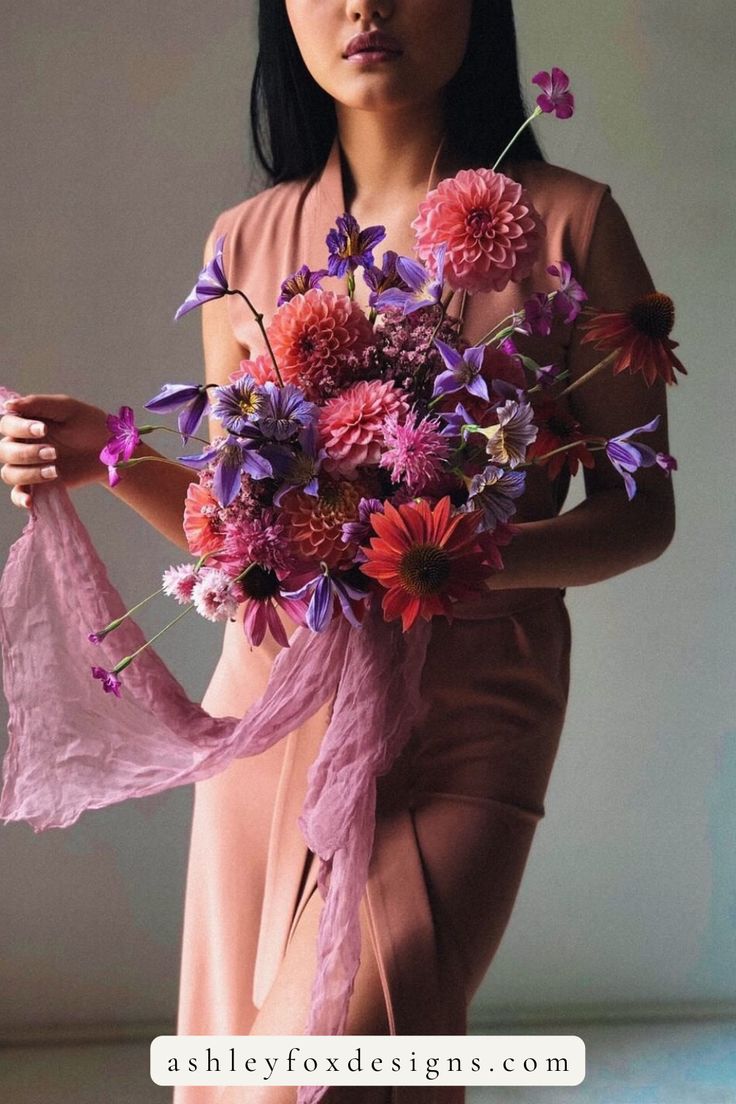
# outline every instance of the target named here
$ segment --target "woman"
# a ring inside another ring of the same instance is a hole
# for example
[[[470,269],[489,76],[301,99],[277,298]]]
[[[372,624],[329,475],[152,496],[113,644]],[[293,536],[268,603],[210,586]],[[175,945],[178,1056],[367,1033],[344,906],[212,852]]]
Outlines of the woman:
[[[489,579],[487,596],[458,605],[455,623],[436,620],[421,684],[432,708],[389,773],[379,779],[374,850],[361,915],[362,949],[346,1033],[464,1033],[466,1010],[495,953],[511,913],[543,803],[563,723],[568,691],[570,634],[564,588],[597,582],[656,558],[673,539],[674,507],[671,482],[651,468],[637,473],[638,494],[630,503],[618,475],[599,452],[594,466],[585,470],[585,502],[561,515],[568,469],[551,481],[543,468],[532,468],[515,516],[521,530],[504,552],[505,569]],[[231,286],[245,288],[260,310],[271,311],[282,279],[304,262],[314,270],[325,264],[325,234],[344,210],[361,224],[386,226],[385,249],[413,255],[412,219],[429,186],[465,167],[490,166],[522,120],[511,0],[456,0],[449,19],[443,0],[265,0],[260,15],[260,53],[252,103],[256,147],[275,184],[218,216],[204,249],[208,262],[219,234],[226,233],[224,260]],[[314,862],[296,827],[309,769],[329,717],[327,706],[284,741],[196,786],[183,944],[179,1033],[300,1034],[307,1018],[321,904]],[[524,185],[547,225],[547,239],[532,276],[500,293],[453,298],[449,310],[464,317],[464,335],[472,343],[535,291],[555,287],[546,265],[567,259],[595,305],[622,310],[653,285],[624,217],[605,185],[545,163],[528,129],[501,168]],[[64,395],[25,395],[0,421],[2,474],[16,506],[30,507],[32,485],[48,477],[71,487],[107,478],[97,455],[108,437],[104,412]],[[668,451],[664,380],[647,388],[640,374],[596,379],[563,398],[562,417],[577,418],[587,432],[608,437],[662,415],[647,444]],[[202,704],[214,715],[240,715],[262,690],[279,647],[271,637],[251,651],[243,635],[241,616],[226,626],[223,653]],[[261,351],[258,329],[238,296],[207,303],[202,313],[207,382],[224,383],[244,359]],[[180,520],[191,470],[161,464],[154,482],[147,464],[128,470],[113,492],[186,551]],[[177,1104],[223,1101],[292,1104],[296,1088],[180,1088]],[[598,360],[575,327],[552,334],[539,349],[579,378]],[[388,1101],[389,1089],[335,1089],[326,1098]],[[464,1090],[429,1086],[419,1096],[459,1104]],[[364,305],[369,291],[358,281],[355,297]],[[157,454],[142,444],[135,455]],[[296,626],[281,612],[287,632]]]

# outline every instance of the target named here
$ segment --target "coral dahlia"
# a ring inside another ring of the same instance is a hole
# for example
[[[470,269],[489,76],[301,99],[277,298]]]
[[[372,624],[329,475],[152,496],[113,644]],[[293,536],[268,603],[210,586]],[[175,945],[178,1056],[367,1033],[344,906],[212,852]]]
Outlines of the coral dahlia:
[[[579,324],[585,332],[581,342],[595,342],[594,348],[607,352],[619,351],[613,365],[614,375],[627,369],[632,374],[640,371],[649,387],[659,375],[668,384],[677,384],[673,367],[685,375],[687,371],[673,351],[679,344],[669,338],[675,319],[674,303],[668,295],[654,291],[635,300],[626,311],[602,312],[590,308],[584,309],[585,319]]]
[[[252,359],[243,359],[235,370],[228,376],[228,382],[232,384],[246,375],[250,375],[257,384],[261,385],[268,381],[278,383],[276,373],[270,355],[262,354]]]
[[[344,523],[358,520],[360,499],[371,495],[372,491],[363,480],[348,481],[327,476],[320,476],[318,495],[311,495],[300,489],[289,490],[280,501],[281,519],[285,522],[289,544],[295,555],[306,561],[318,563],[322,561],[331,569],[348,566],[353,563],[358,547],[357,542],[345,543],[342,537]]]
[[[321,440],[327,454],[323,464],[323,469],[351,480],[356,479],[358,466],[378,464],[383,440],[383,422],[388,414],[406,415],[409,407],[403,391],[390,380],[360,380],[326,402],[320,413],[318,426]]]
[[[363,548],[367,559],[359,565],[362,573],[376,579],[387,590],[381,601],[386,621],[402,617],[403,631],[407,631],[419,615],[429,621],[434,614],[444,614],[452,621],[452,601],[484,591],[484,580],[489,573],[484,551],[478,541],[476,513],[459,512],[452,516],[450,496],[444,496],[433,508],[424,500],[395,507],[386,501],[384,512],[372,514],[370,520],[378,536],[371,539],[369,548]]]
[[[268,335],[284,381],[299,385],[311,401],[321,400],[349,382],[351,359],[359,356],[372,342],[373,330],[361,308],[346,295],[315,288],[295,296],[277,309],[268,328]]]
[[[501,173],[485,168],[462,170],[453,178],[441,181],[420,205],[418,215],[411,224],[416,233],[418,256],[425,261],[434,249],[442,243],[447,245],[444,273],[447,284],[452,288],[475,292],[502,291],[510,280],[519,281],[530,273],[546,230],[543,221],[519,183]]]

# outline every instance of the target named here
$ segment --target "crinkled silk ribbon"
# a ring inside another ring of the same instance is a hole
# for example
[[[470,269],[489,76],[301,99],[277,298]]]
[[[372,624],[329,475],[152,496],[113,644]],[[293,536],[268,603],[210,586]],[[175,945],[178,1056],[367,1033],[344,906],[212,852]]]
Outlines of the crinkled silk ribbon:
[[[213,717],[191,700],[154,650],[147,647],[123,673],[122,698],[105,693],[89,671],[92,664],[110,667],[145,642],[141,630],[130,617],[98,645],[89,644],[86,633],[122,615],[126,609],[63,485],[35,485],[31,518],[11,549],[0,583],[0,616],[4,687],[11,714],[0,813],[3,821],[28,821],[36,831],[73,824],[82,812],[208,778],[225,769],[233,759],[258,754],[294,730],[334,695],[331,719],[309,773],[306,798],[298,823],[307,844],[319,857],[318,885],[324,900],[318,936],[317,964],[306,1034],[342,1035],[360,956],[359,906],[366,883],[375,827],[376,777],[388,771],[426,710],[420,696],[420,682],[431,626],[421,619],[404,635],[398,622],[384,623],[377,600],[358,630],[340,616],[318,635],[301,625],[275,659],[265,692],[241,717]],[[327,1087],[301,1087],[297,1104],[317,1104]]]

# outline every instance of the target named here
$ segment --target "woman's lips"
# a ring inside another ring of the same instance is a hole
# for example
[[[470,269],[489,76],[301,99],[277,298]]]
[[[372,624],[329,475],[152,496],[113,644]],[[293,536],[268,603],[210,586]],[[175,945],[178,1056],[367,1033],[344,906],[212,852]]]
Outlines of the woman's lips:
[[[392,60],[401,56],[400,51],[391,51],[383,49],[373,49],[356,52],[346,56],[346,60],[355,63],[362,63],[386,61]]]

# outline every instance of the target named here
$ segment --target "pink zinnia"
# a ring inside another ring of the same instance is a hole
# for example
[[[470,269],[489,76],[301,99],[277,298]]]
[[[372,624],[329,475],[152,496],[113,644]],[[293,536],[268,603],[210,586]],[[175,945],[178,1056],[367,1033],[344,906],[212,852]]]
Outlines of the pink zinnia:
[[[243,359],[235,370],[228,377],[228,383],[234,383],[245,375],[249,375],[260,385],[268,381],[279,383],[276,374],[270,355],[266,354],[261,354],[252,359]]]
[[[387,415],[392,413],[405,415],[409,408],[403,392],[390,380],[360,380],[337,396],[327,401],[321,411],[318,424],[321,441],[328,455],[322,466],[327,470],[351,480],[357,478],[357,466],[379,464],[383,437],[383,423]]]
[[[174,598],[181,604],[187,604],[192,601],[192,591],[200,575],[193,564],[172,565],[164,571],[162,578],[164,594]]]
[[[301,387],[310,401],[318,401],[349,381],[351,364],[373,340],[373,329],[358,304],[345,295],[314,288],[296,296],[277,309],[268,328],[268,335],[284,381],[293,383]]]
[[[411,224],[416,233],[418,255],[423,260],[429,259],[432,249],[446,242],[445,279],[450,288],[475,292],[502,291],[510,281],[519,281],[529,275],[546,231],[543,221],[519,183],[502,174],[486,168],[462,170],[453,178],[441,181],[419,206],[419,214]]]
[[[400,423],[396,414],[387,415],[384,424],[384,437],[387,447],[379,462],[380,466],[391,469],[391,480],[396,483],[403,480],[414,493],[420,493],[426,485],[436,478],[442,467],[442,461],[450,455],[449,441],[441,434],[441,424],[437,419],[429,418],[417,421],[416,411],[411,411],[404,422]]]

